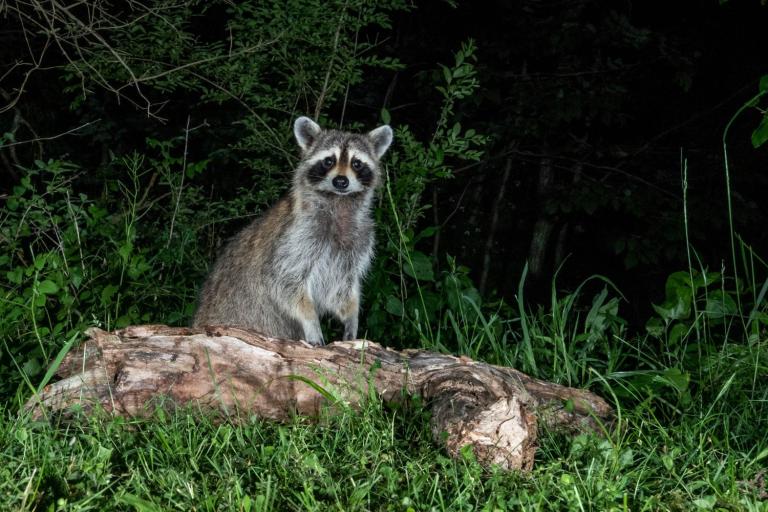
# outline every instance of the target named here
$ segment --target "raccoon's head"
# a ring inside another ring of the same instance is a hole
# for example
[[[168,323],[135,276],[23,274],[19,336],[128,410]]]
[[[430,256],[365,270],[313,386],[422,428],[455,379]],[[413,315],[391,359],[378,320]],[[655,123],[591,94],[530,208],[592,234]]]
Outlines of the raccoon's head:
[[[296,186],[323,194],[335,194],[340,196],[361,194],[374,189],[380,181],[379,170],[379,161],[391,144],[393,137],[392,129],[388,125],[384,125],[364,134],[347,133],[336,130],[324,130],[308,117],[299,117],[294,124],[294,134],[302,151],[302,160],[296,170],[294,182]]]

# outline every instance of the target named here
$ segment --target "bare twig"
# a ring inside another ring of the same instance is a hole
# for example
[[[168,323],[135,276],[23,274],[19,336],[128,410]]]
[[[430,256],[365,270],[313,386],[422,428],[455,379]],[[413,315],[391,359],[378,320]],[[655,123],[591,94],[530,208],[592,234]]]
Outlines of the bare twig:
[[[530,161],[538,161],[543,158],[547,158],[554,161],[559,161],[569,165],[562,165],[552,164],[555,168],[568,170],[572,172],[575,165],[577,164],[589,169],[601,170],[611,173],[619,174],[653,189],[663,195],[674,200],[679,200],[679,196],[673,192],[619,167],[615,166],[597,164],[582,159],[561,155],[516,149],[512,149],[473,163],[458,168],[453,171],[454,175],[461,173],[488,162],[512,155],[516,155],[523,158],[530,158]]]
[[[148,5],[132,0],[127,3],[132,15],[122,19],[108,11],[114,4],[107,2],[63,2],[59,0],[44,2],[37,0],[19,1],[11,2],[0,1],[0,7],[15,15],[21,28],[29,55],[28,62],[18,61],[1,74],[0,83],[23,70],[19,84],[13,87],[13,94],[0,109],[0,113],[12,109],[20,99],[32,74],[42,69],[42,63],[50,47],[56,47],[66,63],[80,78],[84,95],[89,92],[86,87],[86,80],[91,80],[102,88],[115,94],[118,102],[125,101],[147,112],[148,116],[165,122],[158,114],[166,102],[151,99],[142,85],[175,73],[208,64],[216,60],[235,57],[256,51],[274,41],[262,42],[237,51],[198,60],[181,64],[156,73],[140,75],[133,65],[137,61],[144,60],[120,49],[111,41],[110,36],[153,16],[175,29],[173,23],[165,18],[163,11],[184,5],[189,0],[182,0],[177,4],[168,4],[161,6]],[[101,49],[110,55],[109,60],[121,68],[127,76],[127,84],[116,84],[93,62]],[[35,49],[33,35],[41,35],[46,38],[40,48]],[[138,96],[133,98],[124,91],[130,86]]]
[[[512,163],[512,159],[507,159],[502,176],[498,192],[493,205],[491,222],[484,249],[482,273],[480,278],[479,289],[480,294],[484,294],[488,277],[491,259],[491,254],[498,224],[499,213],[500,207],[505,195],[508,179],[511,171]]]
[[[316,121],[319,117],[328,89],[330,78],[334,63],[335,57],[337,52],[340,35],[347,6],[347,1],[344,5],[342,8],[337,25],[337,29],[334,37],[333,50],[329,59],[329,63],[324,82],[323,87],[318,98],[314,114]]]
[[[256,112],[253,108],[240,98],[229,90],[212,80],[193,71],[189,73],[215,88],[237,102],[251,114],[273,138],[274,142],[263,139],[266,144],[277,152],[283,154],[289,165],[293,165],[293,155],[285,150],[285,148],[280,144],[281,138],[270,124],[265,121],[263,117]]]
[[[277,38],[269,42],[261,43],[245,48],[233,53],[218,55],[186,63],[161,72],[156,73],[152,75],[145,75],[136,79],[139,83],[152,81],[178,72],[188,68],[195,67],[220,60],[249,54],[277,41]],[[150,62],[163,65],[170,66],[166,63],[135,57],[131,57],[130,60]],[[119,87],[118,91],[130,85],[130,83]]]
[[[106,40],[101,34],[84,23],[68,9],[55,0],[51,0],[51,4],[66,14],[68,18],[72,20],[77,25],[92,35],[117,61],[125,70],[129,75],[137,93],[146,103],[147,111],[148,115],[152,115],[151,111],[152,103],[145,95],[140,86],[138,79],[135,75],[133,70],[125,61],[122,57]]]
[[[0,149],[3,149],[15,146],[32,143],[38,143],[42,141],[47,141],[57,139],[64,136],[72,134],[84,128],[99,122],[101,120],[96,118],[96,120],[88,122],[76,127],[61,133],[51,136],[41,137],[37,137],[32,139],[21,141],[14,142],[0,145]]]

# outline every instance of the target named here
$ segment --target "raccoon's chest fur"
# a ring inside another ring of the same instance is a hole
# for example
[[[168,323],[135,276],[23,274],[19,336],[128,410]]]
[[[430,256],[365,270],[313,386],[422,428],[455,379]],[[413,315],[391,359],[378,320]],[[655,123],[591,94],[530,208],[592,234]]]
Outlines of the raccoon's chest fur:
[[[294,275],[306,284],[306,288],[319,314],[334,312],[347,297],[352,289],[358,287],[361,279],[368,270],[372,256],[374,238],[373,223],[370,214],[369,201],[352,201],[348,197],[321,203],[307,203],[303,205],[301,214],[296,216],[293,228],[288,230],[283,263],[293,269]]]

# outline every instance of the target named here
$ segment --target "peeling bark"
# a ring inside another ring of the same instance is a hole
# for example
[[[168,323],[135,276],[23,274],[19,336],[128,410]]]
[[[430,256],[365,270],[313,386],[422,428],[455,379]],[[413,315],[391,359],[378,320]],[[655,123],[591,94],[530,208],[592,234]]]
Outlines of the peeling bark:
[[[96,328],[89,331],[90,338],[66,356],[56,373],[62,378],[29,400],[25,408],[39,419],[51,412],[66,413],[71,406],[79,405],[87,410],[96,405],[116,415],[147,416],[158,406],[194,404],[202,409],[222,413],[234,421],[252,415],[285,421],[295,414],[316,416],[323,406],[358,405],[374,391],[385,401],[397,401],[408,395],[419,395],[431,410],[431,427],[435,440],[444,444],[449,454],[456,456],[468,444],[483,465],[496,464],[506,469],[531,469],[537,447],[537,427],[598,430],[601,422],[609,422],[613,411],[603,399],[589,392],[535,379],[514,369],[490,365],[465,358],[417,350],[395,351],[365,340],[338,342],[316,349],[304,342],[271,338],[252,331],[227,327],[196,329],[149,325],[131,327],[110,333]]]

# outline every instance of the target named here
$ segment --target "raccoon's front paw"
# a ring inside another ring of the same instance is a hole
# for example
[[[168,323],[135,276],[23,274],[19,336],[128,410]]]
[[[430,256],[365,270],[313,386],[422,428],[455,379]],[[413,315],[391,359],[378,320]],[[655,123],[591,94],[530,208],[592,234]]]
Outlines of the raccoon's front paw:
[[[323,338],[318,338],[320,339],[312,339],[306,340],[308,343],[314,347],[321,347],[325,345]]]

